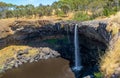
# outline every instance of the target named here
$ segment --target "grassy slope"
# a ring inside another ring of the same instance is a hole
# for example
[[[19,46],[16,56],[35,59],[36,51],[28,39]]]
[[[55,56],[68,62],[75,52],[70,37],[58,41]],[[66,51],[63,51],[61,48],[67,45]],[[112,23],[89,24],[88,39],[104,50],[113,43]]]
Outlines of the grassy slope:
[[[107,52],[102,58],[101,67],[101,71],[102,69],[103,74],[111,76],[109,75],[111,75],[116,71],[114,70],[120,66],[120,40],[116,41],[114,48],[115,47],[114,49]]]
[[[115,44],[111,44],[115,47],[107,52],[106,53],[102,58],[101,65],[100,64],[101,68],[101,72],[102,71],[104,75],[108,76],[108,77],[114,73],[116,68],[118,68],[120,65],[120,38],[119,38],[113,43]],[[116,16],[112,16],[111,19],[111,21],[107,28],[108,31],[112,31],[110,30],[114,31],[112,33],[113,36],[119,32],[120,26],[120,11]]]

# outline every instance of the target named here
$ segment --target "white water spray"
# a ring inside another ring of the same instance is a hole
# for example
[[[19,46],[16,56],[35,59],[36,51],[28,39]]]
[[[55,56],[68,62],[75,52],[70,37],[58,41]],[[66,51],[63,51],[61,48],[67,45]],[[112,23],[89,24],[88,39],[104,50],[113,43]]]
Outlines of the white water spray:
[[[75,25],[74,34],[74,41],[75,53],[75,67],[74,65],[73,70],[78,71],[80,71],[82,69],[81,60],[80,51],[79,47],[78,34],[78,24]]]

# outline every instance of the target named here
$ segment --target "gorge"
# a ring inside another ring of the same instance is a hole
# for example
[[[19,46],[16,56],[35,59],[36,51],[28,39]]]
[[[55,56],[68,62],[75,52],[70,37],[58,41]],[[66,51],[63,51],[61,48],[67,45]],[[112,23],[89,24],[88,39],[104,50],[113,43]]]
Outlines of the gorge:
[[[10,27],[13,32],[13,34],[11,34],[8,36],[0,39],[0,49],[2,49],[7,46],[14,45],[25,45],[36,48],[44,47],[48,47],[53,50],[58,51],[59,54],[60,52],[61,57],[66,59],[70,61],[70,67],[74,67],[73,69],[82,71],[78,72],[79,78],[89,75],[94,75],[94,72],[99,70],[98,69],[97,66],[99,58],[99,54],[103,54],[105,51],[108,45],[110,36],[109,32],[106,30],[106,26],[108,21],[104,20],[100,21],[102,20],[95,21],[97,20],[82,22],[70,21],[63,21],[55,23],[52,23],[46,20],[44,24],[43,21],[38,21],[16,21],[10,25]],[[82,65],[84,67],[81,69]],[[4,75],[3,78],[5,78]],[[69,33],[69,38],[68,36]],[[77,37],[79,36],[80,38]],[[30,23],[32,22],[32,24]],[[42,24],[40,23],[42,22]],[[79,49],[80,47],[80,51]],[[75,54],[75,58],[74,56]],[[104,34],[105,33],[107,34]],[[49,56],[49,53],[48,54]],[[10,73],[10,70],[9,71]]]

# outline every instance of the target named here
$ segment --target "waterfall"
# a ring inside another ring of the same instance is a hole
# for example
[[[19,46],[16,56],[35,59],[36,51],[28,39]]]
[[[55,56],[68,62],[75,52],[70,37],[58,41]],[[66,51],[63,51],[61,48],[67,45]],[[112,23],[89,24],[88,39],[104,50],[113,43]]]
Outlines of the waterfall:
[[[74,34],[74,41],[75,53],[75,65],[73,69],[76,70],[81,70],[82,67],[81,62],[80,50],[79,46],[78,35],[78,24],[75,25]]]

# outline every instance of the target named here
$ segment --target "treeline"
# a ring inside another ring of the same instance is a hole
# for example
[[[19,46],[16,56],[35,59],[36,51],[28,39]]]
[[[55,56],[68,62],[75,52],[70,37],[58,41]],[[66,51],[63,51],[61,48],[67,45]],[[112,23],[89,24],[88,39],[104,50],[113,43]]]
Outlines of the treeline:
[[[52,7],[48,5],[47,6],[40,4],[39,6],[35,7],[35,6],[31,4],[25,5],[21,5],[17,6],[19,5],[7,4],[3,2],[0,2],[0,18],[6,18],[17,17],[17,18],[21,17],[25,17],[34,16],[32,15],[36,16],[51,15],[52,11]]]
[[[76,12],[75,17],[73,18],[77,19],[79,17],[84,19],[82,20],[85,20],[89,18],[89,16],[91,16],[90,18],[94,18],[98,16],[108,16],[112,14],[113,14],[119,10],[120,0],[60,0],[56,2],[55,2],[51,5],[44,5],[40,4],[39,6],[35,6],[31,4],[25,5],[19,5],[18,7],[18,5],[3,3],[5,2],[0,2],[0,18],[6,18],[17,17],[15,18],[24,17],[34,17],[32,16],[36,17],[40,17],[46,15],[44,16],[49,16],[54,15],[63,16],[69,13],[70,12]],[[92,14],[89,14],[90,13]]]

